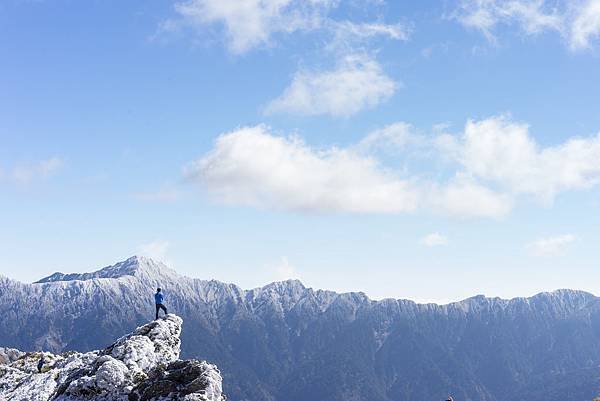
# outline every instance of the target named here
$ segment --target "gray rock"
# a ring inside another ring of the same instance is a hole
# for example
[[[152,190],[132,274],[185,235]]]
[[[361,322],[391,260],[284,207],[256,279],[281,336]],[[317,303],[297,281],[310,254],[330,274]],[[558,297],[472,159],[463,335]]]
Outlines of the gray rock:
[[[9,351],[12,361],[0,366],[0,400],[23,401],[65,401],[74,400],[121,401],[126,399],[144,401],[189,400],[224,401],[225,397],[222,393],[222,379],[217,367],[204,361],[190,360],[179,360],[182,319],[174,315],[167,316],[142,326],[103,350],[84,353],[71,352],[58,355],[37,352],[23,353],[13,350]],[[44,360],[41,372],[37,371],[38,363],[43,356]]]

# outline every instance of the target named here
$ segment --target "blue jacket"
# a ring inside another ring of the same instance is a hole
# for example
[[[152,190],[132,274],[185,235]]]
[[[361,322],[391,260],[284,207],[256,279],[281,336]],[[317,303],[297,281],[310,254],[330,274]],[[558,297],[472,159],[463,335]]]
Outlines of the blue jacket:
[[[158,293],[158,292],[154,295],[156,304],[162,304],[163,302],[164,297],[162,293]]]

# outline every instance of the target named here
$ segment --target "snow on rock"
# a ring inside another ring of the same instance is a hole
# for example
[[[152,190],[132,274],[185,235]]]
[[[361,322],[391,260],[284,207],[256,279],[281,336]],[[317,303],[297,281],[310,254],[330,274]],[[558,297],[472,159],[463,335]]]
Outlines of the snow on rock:
[[[12,348],[8,348],[0,347],[0,364],[8,364],[18,359],[22,356],[24,355],[24,353],[18,350]]]
[[[204,361],[190,360],[179,360],[182,319],[175,315],[171,314],[138,328],[132,333],[119,339],[106,349],[84,353],[69,352],[58,355],[39,352],[24,353],[14,349],[0,348],[0,401],[70,401],[81,400],[116,401],[225,401],[226,397],[222,393],[222,378],[217,367]]]

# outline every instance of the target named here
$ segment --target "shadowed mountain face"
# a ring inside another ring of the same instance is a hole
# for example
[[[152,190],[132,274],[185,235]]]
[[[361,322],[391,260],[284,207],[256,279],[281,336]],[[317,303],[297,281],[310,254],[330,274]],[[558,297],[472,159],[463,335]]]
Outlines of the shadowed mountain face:
[[[128,332],[154,317],[153,294],[157,286],[164,288],[166,306],[184,318],[182,357],[206,359],[218,364],[224,377],[224,390],[231,400],[269,401],[390,401],[439,400],[451,393],[457,401],[539,401],[590,400],[600,393],[600,299],[584,292],[565,290],[509,300],[479,296],[448,305],[420,304],[404,300],[371,301],[362,293],[341,294],[305,288],[298,280],[274,283],[259,289],[245,291],[234,285],[183,277],[161,264],[142,257],[135,257],[93,273],[64,275],[57,273],[34,284],[24,284],[0,277],[0,310],[4,312],[0,331],[0,345],[25,350],[45,350],[56,352],[72,349],[82,351],[106,347],[118,333]]]

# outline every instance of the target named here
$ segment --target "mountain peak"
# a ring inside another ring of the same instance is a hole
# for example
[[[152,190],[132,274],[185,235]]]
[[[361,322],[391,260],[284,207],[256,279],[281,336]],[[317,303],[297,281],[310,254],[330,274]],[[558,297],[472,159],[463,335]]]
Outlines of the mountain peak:
[[[77,280],[82,281],[100,278],[118,278],[126,276],[134,276],[139,278],[154,279],[165,277],[176,277],[177,273],[173,270],[167,267],[164,263],[155,261],[145,256],[135,255],[125,260],[93,272],[83,273],[72,273],[66,274],[58,272],[34,282],[37,283],[44,283],[62,281],[73,281]]]

